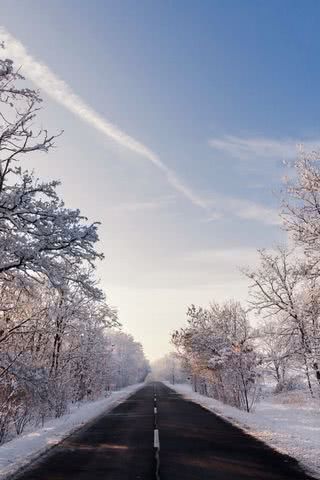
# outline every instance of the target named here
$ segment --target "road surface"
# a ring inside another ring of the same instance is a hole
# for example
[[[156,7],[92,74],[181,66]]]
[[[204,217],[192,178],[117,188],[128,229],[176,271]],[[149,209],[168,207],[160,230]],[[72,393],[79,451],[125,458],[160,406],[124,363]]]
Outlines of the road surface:
[[[80,430],[55,447],[39,461],[15,477],[21,480],[177,480],[305,480],[311,478],[300,469],[294,460],[275,452],[262,443],[198,405],[187,400],[161,383],[155,382],[146,385],[113,410]]]

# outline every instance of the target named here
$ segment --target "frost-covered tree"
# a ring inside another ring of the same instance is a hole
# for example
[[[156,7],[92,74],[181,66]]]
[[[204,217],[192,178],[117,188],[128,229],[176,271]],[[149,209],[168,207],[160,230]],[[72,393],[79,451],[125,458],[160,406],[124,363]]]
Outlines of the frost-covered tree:
[[[250,303],[253,310],[267,319],[278,320],[277,335],[284,338],[287,345],[291,346],[292,356],[301,358],[311,394],[313,394],[312,382],[310,378],[310,370],[314,372],[315,380],[320,384],[320,352],[319,348],[320,326],[319,320],[320,306],[320,289],[314,277],[310,279],[308,275],[308,270],[294,251],[289,251],[283,248],[278,248],[275,253],[260,250],[260,266],[254,270],[246,269],[245,273],[251,281],[250,290]]]
[[[94,247],[98,239],[97,222],[89,224],[79,211],[66,208],[57,193],[58,181],[44,182],[37,179],[32,172],[28,172],[22,165],[22,161],[31,154],[35,155],[42,152],[47,152],[53,147],[55,138],[43,129],[35,127],[41,99],[38,92],[20,85],[24,79],[20,73],[14,70],[12,60],[0,59],[0,227],[0,271],[1,279],[11,279],[10,275],[17,273],[25,277],[33,276],[37,278],[47,276],[54,285],[60,285],[66,274],[65,264],[68,264],[68,281],[85,282],[89,279],[78,275],[79,266],[93,266],[95,261],[103,257]],[[92,288],[90,282],[86,286]]]
[[[112,345],[112,361],[111,382],[115,388],[121,388],[127,385],[142,382],[146,377],[150,370],[149,364],[145,357],[142,346],[139,342],[136,342],[132,336],[123,332],[115,331],[107,335],[110,340]]]
[[[265,372],[271,375],[276,382],[276,391],[280,391],[288,386],[289,372],[294,365],[295,354],[297,349],[295,338],[284,335],[284,333],[281,320],[276,316],[272,319],[265,319],[256,333],[259,347],[261,351],[263,362]]]
[[[171,338],[179,353],[188,365],[192,376],[194,388],[202,393],[212,396],[224,402],[249,411],[256,397],[259,358],[254,350],[250,333],[250,329],[246,313],[239,303],[231,301],[220,305],[214,302],[208,309],[198,308],[193,305],[188,309],[187,327],[175,332]]]
[[[172,384],[179,383],[183,383],[187,382],[188,378],[188,373],[187,368],[183,359],[175,352],[170,352],[170,353],[159,359],[153,362],[151,366],[152,375],[157,379],[162,380],[166,380]]]
[[[42,405],[33,403],[39,414],[39,409],[45,414],[52,412],[56,417],[64,413],[70,401],[86,398],[89,390],[94,398],[103,393],[103,382],[101,377],[108,372],[102,360],[110,358],[110,349],[104,335],[108,329],[117,325],[116,313],[104,302],[84,295],[79,286],[70,290],[65,289],[63,294],[48,283],[40,286],[36,284],[26,292],[25,288],[19,291],[15,283],[10,285],[6,283],[6,299],[15,299],[4,312],[0,313],[1,334],[0,339],[0,386],[13,385],[18,390],[30,391],[32,384],[27,384],[25,378],[33,379],[27,372],[32,371],[42,372],[41,377],[46,387],[46,395],[42,394]],[[14,391],[9,390],[11,400],[14,396]],[[93,385],[99,383],[100,390]],[[30,394],[23,398],[28,401]]]
[[[284,226],[298,246],[302,247],[302,251],[306,254],[309,261],[309,268],[314,267],[319,260],[320,254],[320,155],[319,151],[306,153],[302,151],[294,164],[294,168],[292,180],[287,181],[285,193],[282,204],[282,217],[284,221]],[[319,273],[317,269],[314,273]]]

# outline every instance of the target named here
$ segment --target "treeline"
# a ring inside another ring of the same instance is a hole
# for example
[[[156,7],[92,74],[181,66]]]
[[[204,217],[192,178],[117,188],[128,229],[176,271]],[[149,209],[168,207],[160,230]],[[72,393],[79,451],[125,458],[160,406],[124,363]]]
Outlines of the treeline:
[[[185,383],[188,379],[188,372],[179,355],[175,351],[167,354],[163,357],[157,360],[153,361],[151,365],[152,375],[153,378],[169,382],[173,385],[177,383]]]
[[[183,365],[192,380],[195,389],[231,405],[249,411],[256,400],[261,377],[273,377],[276,383],[275,392],[296,388],[297,382],[307,387],[311,397],[319,396],[320,388],[320,154],[316,152],[306,153],[302,152],[293,165],[292,180],[286,182],[282,196],[281,219],[288,236],[288,247],[277,247],[269,251],[263,250],[258,251],[259,263],[257,267],[243,269],[243,273],[250,282],[248,306],[244,307],[234,300],[221,304],[213,302],[209,308],[191,306],[187,313],[187,326],[173,333],[172,339]]]
[[[131,336],[115,331],[119,324],[116,311],[107,304],[105,295],[98,285],[95,275],[96,263],[104,257],[97,249],[98,235],[98,222],[90,223],[79,211],[67,208],[57,192],[59,182],[41,180],[25,168],[28,156],[50,151],[54,146],[56,138],[44,129],[36,128],[41,99],[38,92],[23,86],[23,76],[14,69],[12,60],[0,59],[0,442],[22,432],[28,423],[38,424],[53,416],[58,417],[66,412],[70,403],[97,398],[111,390],[141,381],[147,375],[148,365],[141,347]]]

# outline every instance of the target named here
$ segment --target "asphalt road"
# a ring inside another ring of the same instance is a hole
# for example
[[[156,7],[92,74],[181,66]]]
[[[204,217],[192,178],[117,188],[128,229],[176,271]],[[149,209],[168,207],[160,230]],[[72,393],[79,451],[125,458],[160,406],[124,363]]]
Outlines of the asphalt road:
[[[275,452],[260,442],[196,404],[189,402],[161,383],[156,382],[148,384],[110,412],[85,427],[52,449],[50,453],[16,477],[20,480],[160,480],[283,480],[287,479],[294,480],[311,479],[300,468],[294,460]]]

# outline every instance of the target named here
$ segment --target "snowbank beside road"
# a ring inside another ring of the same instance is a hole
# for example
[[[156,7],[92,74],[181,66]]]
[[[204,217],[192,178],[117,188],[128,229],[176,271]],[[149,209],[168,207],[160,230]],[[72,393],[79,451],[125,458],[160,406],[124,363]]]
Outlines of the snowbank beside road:
[[[193,392],[190,385],[181,384],[173,385],[165,382],[168,386],[189,399],[228,420],[248,433],[263,441],[275,449],[296,458],[311,474],[320,478],[320,413],[319,402],[304,402],[301,394],[293,392],[285,394],[273,395],[263,400],[257,404],[254,412],[248,413],[224,404],[211,398]]]
[[[110,410],[125,400],[136,391],[144,384],[139,384],[127,387],[119,391],[114,392],[108,397],[97,401],[85,403],[77,409],[75,406],[72,412],[59,418],[48,421],[43,428],[26,434],[2,445],[0,448],[0,480],[6,479],[13,474],[52,447],[60,442],[70,434],[96,417]]]

